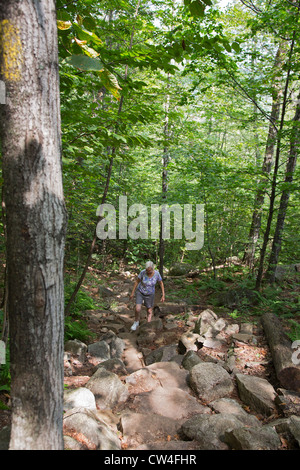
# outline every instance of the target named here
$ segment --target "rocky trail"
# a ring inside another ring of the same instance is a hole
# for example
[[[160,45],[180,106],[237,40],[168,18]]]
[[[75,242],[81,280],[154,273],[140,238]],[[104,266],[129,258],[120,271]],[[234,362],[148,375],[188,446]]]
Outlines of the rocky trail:
[[[130,331],[134,316],[133,305],[128,305],[128,293],[133,285],[130,277],[121,275],[109,282],[109,288],[99,287],[100,295],[107,300],[107,308],[85,312],[85,319],[94,336],[88,344],[73,339],[65,344],[65,368],[64,427],[65,449],[80,450],[175,450],[179,451],[236,449],[241,450],[287,450],[300,448],[300,393],[283,389],[277,381],[271,357],[262,326],[249,323],[240,323],[227,316],[214,313],[212,306],[203,303],[191,307],[183,302],[156,303],[155,315],[149,324],[145,319],[145,311],[141,311],[143,319],[137,332]],[[5,448],[9,426],[4,426],[0,432],[0,448]]]

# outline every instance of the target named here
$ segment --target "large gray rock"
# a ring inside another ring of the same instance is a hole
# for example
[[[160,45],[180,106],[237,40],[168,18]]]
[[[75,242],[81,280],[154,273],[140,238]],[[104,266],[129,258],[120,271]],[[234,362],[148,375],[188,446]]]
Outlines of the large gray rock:
[[[243,424],[246,426],[261,427],[262,425],[256,416],[250,414],[245,411],[242,407],[236,400],[229,398],[220,398],[210,403],[209,407],[210,406],[215,412],[235,415],[241,422]]]
[[[200,313],[198,319],[196,323],[195,329],[200,335],[204,335],[208,330],[211,326],[213,326],[218,319],[217,315],[211,310],[210,309],[206,309]]]
[[[169,418],[177,419],[178,420],[189,417],[195,414],[211,413],[210,408],[200,404],[197,399],[185,391],[175,387],[171,388],[157,387],[154,390],[136,395],[133,401],[133,408],[139,413],[144,414],[148,413],[152,416],[156,414]]]
[[[98,419],[96,414],[93,411],[80,408],[67,411],[63,418],[64,426],[64,435],[71,435],[74,439],[78,435],[80,435],[80,442],[84,444],[88,449],[101,450],[120,450],[121,446],[120,441],[117,434],[102,421]]]
[[[210,402],[219,398],[230,395],[234,391],[234,386],[231,378],[228,372],[223,367],[218,364],[208,363],[203,362],[193,367],[190,372],[190,386],[195,391],[199,398],[209,403]]]
[[[194,416],[183,424],[179,433],[191,440],[196,440],[200,442],[202,448],[209,450],[221,449],[227,449],[223,442],[224,440],[225,432],[230,431],[233,429],[241,427],[241,422],[234,414],[221,413],[223,414],[215,414],[211,415],[207,414],[201,414]]]
[[[284,415],[284,416],[299,415],[300,417],[300,394],[294,391],[286,390],[278,387],[277,391],[278,395],[276,396],[275,401],[276,404]]]
[[[145,364],[148,365],[152,364],[156,362],[166,362],[170,361],[173,357],[177,355],[177,346],[176,344],[172,344],[170,345],[161,347],[156,349],[146,356],[145,360]]]
[[[195,351],[191,350],[189,350],[184,356],[182,362],[182,366],[186,369],[190,371],[194,366],[198,364],[203,362],[203,360],[199,357]]]
[[[290,417],[289,430],[290,432],[293,437],[297,443],[300,449],[300,417],[298,416],[292,416]]]
[[[123,436],[123,442],[127,444],[130,449],[141,444],[159,440],[166,440],[168,436],[174,439],[178,433],[182,422],[172,418],[168,418],[163,416],[146,413],[146,414],[131,412],[126,411],[121,417],[120,426]]]
[[[268,426],[260,429],[256,428],[247,427],[242,427],[225,432],[224,441],[229,445],[231,449],[238,450],[277,450],[281,444],[280,438],[276,432],[272,427]]]
[[[72,340],[69,340],[65,343],[64,348],[65,351],[77,356],[79,361],[83,362],[85,359],[85,355],[86,353],[88,348],[86,344],[76,339]]]
[[[192,265],[185,263],[176,263],[170,267],[169,274],[171,276],[178,276],[187,275],[189,272],[194,270],[195,269]]]
[[[125,348],[125,341],[120,338],[112,331],[110,331],[101,337],[101,341],[106,341],[104,342],[108,344],[110,352],[110,357],[113,358],[121,358],[124,350]]]
[[[78,387],[80,388],[69,390],[64,390],[64,409],[65,411],[73,408],[77,408],[96,409],[96,403],[94,395],[90,390],[84,387]]]
[[[101,409],[111,408],[118,404],[126,401],[128,397],[128,391],[127,387],[123,384],[117,375],[109,371],[102,367],[99,368],[93,375],[86,384],[86,387],[91,390],[95,397],[97,406]]]
[[[199,334],[190,331],[183,333],[179,340],[178,346],[178,350],[179,354],[184,354],[188,351],[193,350],[191,351],[196,351],[201,348],[204,342],[204,338],[200,335]]]
[[[154,377],[156,378],[160,386],[164,388],[171,388],[176,387],[188,392],[189,390],[188,382],[188,378],[189,374],[187,370],[183,369],[174,361],[168,362],[157,362],[146,367],[149,369]]]
[[[127,371],[124,364],[122,360],[118,358],[113,358],[102,362],[96,366],[95,367],[93,371],[94,374],[99,368],[100,367],[102,367],[114,373],[119,376],[123,376],[127,374]]]
[[[273,387],[267,380],[254,376],[240,374],[236,374],[236,378],[240,399],[247,405],[257,412],[268,416],[274,413],[276,408],[275,403],[276,393]]]
[[[110,349],[110,348],[106,341],[101,340],[97,342],[93,343],[88,346],[88,352],[100,362],[105,361],[111,358]]]

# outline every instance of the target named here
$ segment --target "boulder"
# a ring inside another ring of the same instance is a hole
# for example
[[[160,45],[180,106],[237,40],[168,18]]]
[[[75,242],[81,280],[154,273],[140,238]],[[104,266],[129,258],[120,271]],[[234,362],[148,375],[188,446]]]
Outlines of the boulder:
[[[146,366],[156,362],[166,362],[171,361],[173,357],[177,355],[177,346],[178,345],[174,344],[173,345],[163,346],[153,351],[151,351],[147,356],[146,354],[145,362]]]
[[[78,387],[80,388],[69,390],[64,390],[64,411],[74,408],[96,409],[96,403],[95,398],[92,392],[88,389],[84,387]]]
[[[254,376],[240,374],[236,374],[236,379],[238,388],[238,392],[241,400],[247,405],[257,412],[268,416],[274,413],[275,409],[276,409],[275,402],[276,393],[273,387],[267,380]]]
[[[229,398],[221,398],[214,401],[209,404],[210,408],[216,412],[221,413],[232,414],[236,416],[240,420],[242,424],[246,426],[261,427],[261,423],[256,416],[250,414],[245,411],[242,407],[236,400]]]
[[[159,440],[165,440],[168,438],[176,438],[182,422],[172,418],[167,418],[167,417],[154,414],[145,414],[128,411],[121,415],[120,424],[120,428],[123,435],[123,442],[128,445],[129,448],[133,448],[143,443]]]
[[[291,434],[297,443],[299,448],[300,448],[300,417],[298,416],[292,416],[290,417],[289,430],[290,434]]]
[[[185,263],[176,263],[170,267],[169,271],[169,275],[172,276],[180,276],[187,275],[189,272],[194,270],[194,268],[192,265]]]
[[[112,358],[100,363],[94,368],[93,373],[94,373],[101,367],[105,368],[105,369],[114,373],[119,376],[123,376],[127,374],[127,371],[124,364],[122,360],[118,358]]]
[[[185,391],[189,392],[188,379],[189,374],[186,370],[181,368],[174,360],[169,362],[160,362],[152,364],[146,367],[158,381],[161,387],[165,388],[169,388],[178,387]]]
[[[65,343],[64,348],[65,351],[77,356],[79,361],[84,362],[86,353],[88,348],[86,344],[76,339],[72,340],[69,340]]]
[[[91,390],[95,397],[97,406],[101,409],[111,408],[118,404],[126,401],[128,397],[128,391],[127,387],[123,384],[117,375],[107,370],[103,367],[99,367],[99,368],[93,375],[86,384],[86,387]]]
[[[162,303],[157,303],[154,308],[154,315],[160,317],[164,317],[168,315],[173,314],[173,315],[177,314],[177,315],[185,313],[186,309],[187,306],[185,302],[164,302]]]
[[[110,348],[106,341],[100,341],[93,343],[88,346],[88,352],[100,362],[106,361],[107,360],[111,358],[110,352]]]
[[[275,399],[275,402],[278,407],[285,417],[286,416],[296,415],[300,416],[300,394],[294,391],[286,390],[282,388],[278,388],[277,391],[278,394]]]
[[[213,450],[223,450],[228,448],[224,443],[225,432],[231,431],[233,429],[241,427],[241,421],[233,414],[221,413],[223,414],[201,414],[194,416],[183,424],[180,430],[180,435],[183,435],[187,439],[199,441],[202,449]]]
[[[198,364],[203,362],[201,358],[199,357],[195,351],[191,350],[189,350],[184,356],[182,362],[182,366],[186,369],[190,371],[192,368],[193,367]]]
[[[107,333],[102,336],[101,337],[101,341],[103,341],[107,343],[109,347],[110,351],[110,357],[113,358],[121,358],[124,350],[125,348],[125,342],[112,331],[108,331]]]
[[[218,364],[204,362],[194,366],[190,372],[190,385],[199,398],[209,403],[210,402],[219,398],[230,395],[234,391],[234,386],[231,378],[228,372],[223,367]]]
[[[139,413],[148,413],[152,416],[157,414],[162,416],[179,420],[184,418],[188,418],[193,415],[198,414],[211,413],[211,408],[201,405],[195,397],[191,396],[188,392],[175,387],[170,387],[166,388],[162,387],[158,387],[149,392],[140,393],[134,398],[133,403],[134,409]]]
[[[98,419],[96,414],[93,411],[81,408],[76,408],[66,412],[63,419],[63,431],[65,436],[69,436],[76,440],[76,436],[82,445],[83,444],[87,449],[94,450],[120,450],[121,447],[118,435],[113,431],[102,421]]]
[[[216,322],[218,319],[217,315],[211,310],[210,309],[206,309],[200,313],[197,321],[195,326],[195,330],[194,331],[200,333],[198,334],[203,335],[208,331],[209,327],[213,326]]]
[[[185,333],[184,333],[179,340],[178,345],[178,352],[181,354],[185,354],[188,350],[196,351],[200,348],[201,348],[205,340],[201,335],[189,331]]]
[[[129,394],[136,395],[146,391],[150,391],[156,388],[159,384],[158,380],[149,368],[145,367],[138,370],[127,376],[125,380],[128,387]]]
[[[231,449],[238,450],[277,450],[281,444],[280,438],[276,432],[272,427],[267,426],[260,429],[256,428],[247,427],[242,427],[225,432],[224,441],[228,444]]]

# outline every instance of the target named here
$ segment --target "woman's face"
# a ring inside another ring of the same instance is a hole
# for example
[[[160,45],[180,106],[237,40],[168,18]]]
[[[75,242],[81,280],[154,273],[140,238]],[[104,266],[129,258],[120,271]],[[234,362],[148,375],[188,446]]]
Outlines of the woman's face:
[[[154,271],[152,267],[148,267],[147,269],[146,267],[146,272],[148,276],[151,276],[152,275]]]

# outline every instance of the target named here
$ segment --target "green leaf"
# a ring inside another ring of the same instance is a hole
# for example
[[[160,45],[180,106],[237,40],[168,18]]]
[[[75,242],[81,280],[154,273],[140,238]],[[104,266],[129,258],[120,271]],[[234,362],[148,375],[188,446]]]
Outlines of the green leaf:
[[[103,69],[103,65],[99,59],[94,58],[81,54],[77,55],[73,55],[65,59],[65,62],[68,63],[74,67],[85,71],[95,71],[99,72]]]
[[[119,90],[123,89],[119,86],[117,79],[111,72],[106,69],[102,69],[99,74],[102,83],[108,91],[110,91],[117,100],[121,99],[120,98],[120,95]]]
[[[79,39],[84,40],[91,41],[95,44],[102,46],[103,44],[102,40],[94,33],[86,30],[82,28],[75,23],[73,23],[73,27],[79,38]]]
[[[69,21],[67,21],[57,20],[57,25],[58,29],[63,30],[67,30],[71,28],[72,27],[72,23]]]
[[[97,25],[96,24],[95,20],[91,17],[85,17],[83,20],[83,25],[85,29],[89,31],[93,31],[95,30]]]
[[[192,15],[197,17],[200,16],[200,17],[204,16],[205,4],[200,0],[192,0],[194,1],[189,1],[187,5],[189,8],[190,12]]]
[[[232,49],[236,52],[237,52],[237,53],[241,51],[239,43],[235,42],[234,41],[231,45]]]

